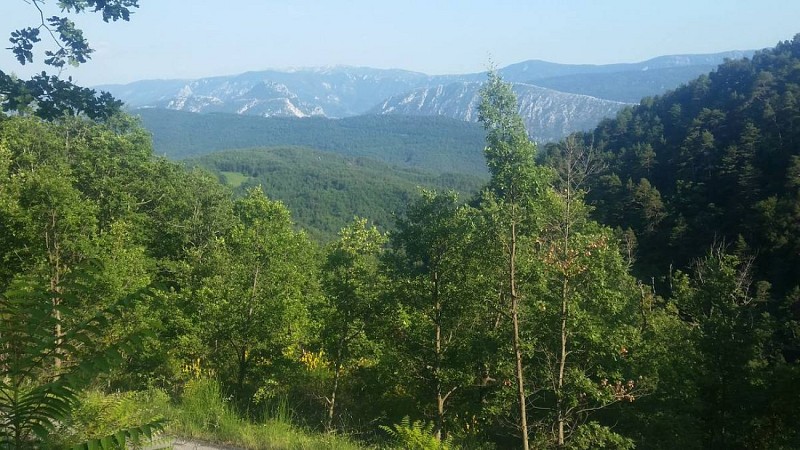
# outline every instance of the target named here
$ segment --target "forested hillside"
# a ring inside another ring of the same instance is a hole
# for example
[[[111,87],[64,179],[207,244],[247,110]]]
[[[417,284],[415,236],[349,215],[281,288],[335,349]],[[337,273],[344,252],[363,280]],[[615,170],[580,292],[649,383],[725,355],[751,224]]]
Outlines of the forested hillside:
[[[753,256],[757,278],[771,282],[776,294],[785,295],[797,287],[800,279],[800,112],[800,38],[779,44],[775,49],[758,52],[753,58],[728,61],[712,72],[664,96],[645,99],[639,106],[622,111],[616,119],[603,122],[595,131],[582,136],[583,142],[593,145],[602,156],[604,167],[591,181],[590,202],[596,206],[596,218],[610,225],[633,229],[638,240],[638,266],[645,277],[665,275],[671,268],[684,268],[713,244],[724,244],[744,255]]]
[[[268,118],[230,114],[200,114],[158,109],[140,109],[134,113],[141,117],[143,125],[153,134],[153,144],[157,154],[179,159],[223,150],[259,147],[284,146],[301,146],[352,157],[366,157],[392,165],[416,168],[434,173],[450,172],[480,175],[487,174],[482,154],[484,133],[479,125],[441,117],[361,116],[338,120],[321,118]]]
[[[187,80],[143,80],[124,85],[99,86],[125,102],[129,108],[155,108],[200,113],[222,113],[266,117],[319,118],[343,118],[372,113],[441,116],[475,121],[476,93],[486,73],[431,75],[403,70],[340,66],[257,71]],[[520,106],[520,112],[528,127],[529,134],[536,142],[548,142],[560,139],[573,132],[590,130],[603,118],[612,117],[626,103],[636,103],[644,96],[661,94],[709,71],[725,59],[751,55],[751,51],[730,51],[713,54],[661,56],[636,63],[600,64],[562,64],[536,60],[523,61],[497,70],[505,79],[515,84]],[[311,145],[307,142],[251,142],[244,147],[263,145]]]
[[[693,325],[700,341],[698,369],[706,375],[695,391],[684,391],[685,400],[696,404],[678,408],[692,413],[705,430],[694,430],[704,446],[714,448],[767,448],[764,424],[798,409],[797,379],[800,356],[800,128],[800,35],[751,57],[724,63],[711,73],[661,97],[644,99],[639,106],[622,111],[615,120],[604,121],[596,130],[567,141],[567,145],[592,146],[595,153],[592,174],[586,179],[587,201],[594,207],[593,216],[618,230],[644,290],[660,296],[680,296],[687,288],[682,273],[697,273],[699,287],[690,303],[673,303],[684,323]],[[707,277],[731,259],[737,261],[724,275],[736,288],[724,295],[716,291],[721,280]],[[552,167],[563,167],[570,162],[555,145],[541,156]],[[654,407],[661,413],[681,396],[657,401],[658,393],[652,399]],[[796,448],[799,442],[794,441],[785,448]],[[710,250],[716,255],[710,262],[707,256]],[[681,431],[687,437],[692,426]]]
[[[477,176],[449,173],[437,175],[412,169],[394,167],[366,158],[340,156],[334,153],[296,147],[283,147],[242,150],[231,150],[183,161],[188,167],[201,166],[218,174],[223,182],[235,188],[235,192],[241,194],[259,185],[269,197],[284,202],[291,211],[298,225],[318,241],[329,241],[356,216],[369,217],[374,224],[384,230],[393,229],[396,218],[402,215],[408,203],[424,188],[444,191],[451,189],[468,198],[478,192],[485,179]]]
[[[800,160],[800,35],[750,59],[736,60],[663,97],[646,99],[595,129],[541,149],[529,138],[512,86],[491,70],[476,106],[482,130],[448,121],[372,118],[332,121],[230,121],[228,131],[192,116],[145,112],[167,130],[171,120],[191,120],[193,135],[177,147],[184,151],[204,139],[219,143],[248,132],[284,134],[319,149],[284,147],[223,152],[179,163],[155,155],[149,134],[111,98],[44,75],[30,84],[7,77],[0,123],[0,448],[164,448],[171,433],[253,448],[538,449],[800,449]],[[20,61],[25,61],[38,34],[31,27],[15,34]],[[95,12],[126,18],[131,12],[120,4],[100,3]],[[373,145],[381,132],[394,140],[398,146]],[[444,189],[412,190],[412,183],[434,188],[453,185],[464,194]],[[67,45],[85,55],[91,49],[79,39]],[[28,89],[46,84],[63,97]],[[385,162],[430,170],[387,168]],[[62,1],[80,13],[86,3]],[[482,155],[486,169],[478,169],[474,154]],[[485,176],[451,175],[449,169]],[[299,210],[300,227],[287,204]],[[354,211],[375,217],[346,217]]]

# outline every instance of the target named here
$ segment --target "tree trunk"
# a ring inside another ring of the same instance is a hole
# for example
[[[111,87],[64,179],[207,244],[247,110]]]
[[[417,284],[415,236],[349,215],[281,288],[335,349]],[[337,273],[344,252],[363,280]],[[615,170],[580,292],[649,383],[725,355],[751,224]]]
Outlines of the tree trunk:
[[[568,336],[567,328],[568,312],[569,288],[569,276],[568,272],[570,265],[570,257],[569,250],[571,218],[572,194],[571,188],[572,178],[572,174],[571,170],[572,164],[571,159],[568,164],[568,168],[566,181],[565,211],[562,225],[563,229],[563,250],[562,269],[563,273],[561,307],[560,340],[560,345],[559,366],[556,397],[557,403],[558,447],[563,449],[565,442],[565,435],[564,431],[566,416],[564,403],[565,365],[566,367]]]
[[[62,365],[62,351],[61,347],[63,338],[62,319],[59,308],[61,301],[60,294],[62,294],[60,283],[60,276],[62,272],[61,263],[60,245],[56,229],[58,222],[58,215],[56,211],[50,211],[50,222],[48,227],[45,231],[45,242],[48,253],[48,257],[50,265],[50,292],[52,296],[53,316],[55,323],[53,332],[55,348],[54,357],[54,367],[59,370]]]
[[[56,348],[55,351],[54,365],[56,369],[60,369],[62,365],[62,357],[61,359],[62,352],[61,345],[62,347],[63,335],[61,320],[62,320],[60,311],[58,308],[60,304],[60,299],[54,296],[52,302],[54,310],[54,317],[55,321],[54,334]]]
[[[237,389],[238,394],[240,401],[244,401],[244,383],[246,378],[248,362],[247,357],[247,347],[243,345],[240,350],[238,357],[238,362]]]
[[[564,432],[565,418],[563,400],[563,390],[565,379],[565,369],[567,354],[567,319],[568,307],[567,303],[568,297],[568,280],[566,275],[563,280],[562,291],[561,326],[560,334],[561,342],[557,391],[558,431],[558,446],[563,448],[565,440]]]
[[[441,441],[445,438],[444,427],[444,407],[445,403],[444,398],[442,391],[441,383],[437,381],[437,429],[435,435],[437,440]]]
[[[528,428],[526,406],[526,399],[524,383],[524,376],[522,358],[521,341],[519,331],[519,301],[516,283],[516,226],[515,219],[512,219],[511,230],[511,248],[509,262],[509,274],[511,305],[511,310],[513,329],[513,347],[515,355],[517,387],[520,416],[520,425],[524,450],[529,450]]]
[[[242,344],[238,357],[239,363],[237,382],[237,390],[240,401],[244,401],[244,383],[246,378],[248,366],[247,344],[245,340]],[[254,313],[254,307],[253,305],[256,300],[258,281],[260,270],[260,266],[257,265],[254,272],[251,294],[248,303],[247,319],[244,326],[244,335],[246,336],[251,327]]]
[[[341,366],[343,351],[343,349],[345,342],[344,334],[339,342],[336,359],[334,363],[334,377],[332,390],[330,398],[328,400],[328,405],[326,429],[329,433],[333,431],[333,421],[335,413],[335,406],[341,371]]]
[[[438,272],[433,272],[433,290],[435,317],[435,351],[434,374],[436,389],[437,417],[436,428],[436,438],[441,441],[444,437],[444,409],[445,399],[443,391],[441,375],[442,363],[442,337],[441,333],[442,325],[442,307],[439,295],[439,281]]]

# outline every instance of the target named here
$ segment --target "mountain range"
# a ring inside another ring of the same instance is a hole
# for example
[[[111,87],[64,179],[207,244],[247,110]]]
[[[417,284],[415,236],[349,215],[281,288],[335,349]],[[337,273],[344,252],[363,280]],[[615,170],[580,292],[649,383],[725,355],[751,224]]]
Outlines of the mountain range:
[[[441,115],[464,120],[476,120],[474,109],[480,82],[485,78],[485,73],[453,75],[432,75],[396,69],[389,70],[358,67],[336,66],[319,68],[263,71],[190,80],[145,80],[123,85],[96,86],[125,101],[130,108],[161,108],[200,113],[219,112],[268,117],[315,117],[342,118],[365,114]],[[750,56],[753,52],[735,51],[715,54],[662,56],[638,63],[597,65],[560,64],[534,60],[522,62],[498,69],[504,79],[515,84],[522,114],[534,139],[538,141],[552,141],[574,131],[588,130],[604,118],[612,116],[627,104],[635,102],[645,96],[659,95],[711,70],[726,59]]]
[[[586,95],[566,93],[523,83],[513,83],[513,89],[517,98],[519,110],[532,139],[539,142],[554,141],[576,131],[589,129],[607,117],[612,117],[628,103],[605,100]],[[415,116],[444,116],[466,121],[474,122],[478,120],[478,106],[480,102],[481,82],[459,82],[427,88],[421,88],[389,98],[368,112],[368,114],[395,114]]]

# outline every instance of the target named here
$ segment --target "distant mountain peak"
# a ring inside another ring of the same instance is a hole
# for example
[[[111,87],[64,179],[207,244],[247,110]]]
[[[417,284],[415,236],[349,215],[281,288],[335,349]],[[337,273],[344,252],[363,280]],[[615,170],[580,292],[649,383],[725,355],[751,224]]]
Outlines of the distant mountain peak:
[[[212,77],[193,80],[149,80],[122,85],[100,86],[133,107],[164,108],[195,112],[222,112],[270,117],[297,117],[320,116],[342,118],[366,113],[393,114],[439,115],[475,120],[475,96],[478,84],[485,79],[485,73],[434,76],[400,69],[382,69],[342,65],[315,67],[296,67],[279,70],[252,71],[236,75]],[[667,55],[636,63],[598,65],[584,64],[561,64],[538,60],[524,61],[499,69],[505,80],[527,87],[518,89],[526,108],[521,109],[533,135],[540,140],[556,139],[569,132],[589,128],[605,117],[612,116],[626,103],[638,102],[642,97],[661,94],[711,70],[727,58],[750,55],[754,52],[725,52],[705,55]]]

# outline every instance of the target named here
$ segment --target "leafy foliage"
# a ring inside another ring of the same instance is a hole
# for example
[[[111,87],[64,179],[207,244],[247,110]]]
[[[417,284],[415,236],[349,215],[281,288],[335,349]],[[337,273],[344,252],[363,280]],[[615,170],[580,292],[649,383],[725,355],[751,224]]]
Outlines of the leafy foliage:
[[[222,152],[187,161],[187,165],[198,165],[223,174],[227,182],[231,173],[243,176],[236,190],[239,194],[259,184],[270,197],[283,201],[291,210],[299,225],[318,241],[329,241],[356,216],[367,217],[383,229],[392,229],[396,215],[401,213],[419,187],[454,189],[466,194],[477,191],[482,183],[481,178],[467,175],[449,174],[436,175],[416,170],[393,167],[365,158],[342,157],[334,154],[302,148],[270,148]]]
[[[131,337],[124,341],[99,346],[102,335],[113,319],[118,321],[124,308],[128,307],[135,298],[129,297],[100,311],[85,321],[81,321],[61,334],[53,334],[63,321],[76,316],[76,312],[67,305],[76,303],[69,299],[81,292],[81,285],[92,272],[74,272],[75,281],[59,286],[59,292],[42,291],[35,279],[22,277],[16,279],[0,297],[0,316],[3,330],[0,335],[0,409],[2,416],[0,423],[0,443],[11,448],[25,448],[34,438],[45,439],[70,413],[79,400],[80,389],[99,374],[110,371],[119,360],[121,350],[132,346],[138,341]],[[156,422],[130,431],[129,437],[141,430],[148,433],[159,426]]]
[[[83,88],[73,84],[71,79],[63,80],[58,76],[48,76],[44,71],[27,81],[19,80],[0,69],[0,102],[3,112],[22,114],[32,113],[46,120],[52,120],[69,115],[84,115],[94,120],[104,121],[121,111],[122,102],[114,99],[108,92],[98,94],[94,89]],[[44,64],[61,69],[67,64],[74,66],[87,62],[93,52],[81,29],[67,16],[51,16],[46,18],[45,12],[46,6],[44,0],[32,0],[26,3],[38,11],[41,22],[35,26],[22,28],[11,32],[11,50],[20,64],[34,63],[34,46],[41,42],[41,30],[45,30],[52,39],[55,49],[45,51]],[[58,2],[61,11],[66,13],[101,12],[104,21],[130,20],[131,8],[138,8],[138,0],[63,0]]]
[[[795,291],[800,278],[796,237],[798,135],[796,98],[800,91],[797,74],[800,36],[746,59],[726,61],[713,72],[660,97],[649,98],[579,138],[602,154],[602,169],[587,179],[590,190],[587,200],[595,207],[594,216],[628,236],[628,251],[635,259],[634,272],[651,282],[649,288],[640,287],[648,311],[642,311],[650,343],[641,348],[655,359],[642,366],[660,386],[652,399],[644,400],[635,422],[645,426],[653,447],[663,446],[677,434],[687,436],[686,444],[717,448],[770,447],[792,446],[797,438],[782,417],[788,405],[776,398],[797,398],[797,386],[785,382],[785,374],[797,372],[798,343],[787,330],[797,322]],[[667,334],[686,343],[669,355],[648,346],[664,341]],[[541,159],[556,166],[564,160],[551,146]],[[694,278],[675,277],[675,271],[694,272]],[[658,408],[672,413],[644,417]],[[699,419],[704,427],[694,428]]]
[[[121,111],[122,102],[113,98],[108,92],[97,93],[94,89],[80,87],[72,83],[71,79],[63,80],[55,76],[49,76],[44,72],[33,77],[29,80],[18,80],[0,71],[0,101],[4,112],[31,113],[46,120],[53,120],[69,116],[84,116],[97,121],[106,121]]]
[[[490,72],[488,81],[482,92],[482,101],[479,107],[479,119],[487,131],[487,145],[484,151],[491,176],[490,186],[494,194],[500,197],[507,197],[510,203],[518,202],[522,196],[529,195],[535,190],[532,184],[533,158],[536,146],[530,141],[521,117],[517,112],[517,101],[511,87],[503,82],[495,72]]]
[[[84,63],[90,58],[93,51],[84,37],[82,30],[76,27],[74,22],[65,16],[52,16],[45,18],[45,2],[41,0],[32,0],[28,3],[38,11],[42,21],[35,26],[19,29],[12,32],[10,41],[13,45],[10,49],[20,64],[33,63],[33,46],[41,41],[40,32],[43,29],[51,35],[58,50],[47,50],[45,63],[55,67],[62,67],[67,63],[74,65]],[[63,13],[101,12],[104,22],[130,19],[131,8],[138,8],[138,0],[62,0],[57,3]]]
[[[172,431],[254,447],[353,448],[333,434],[341,429],[382,445],[379,426],[404,448],[505,448],[523,446],[573,448],[796,448],[800,443],[796,423],[800,351],[795,236],[800,165],[794,121],[798,38],[744,61],[726,63],[714,73],[661,98],[646,100],[595,130],[549,147],[539,157],[518,117],[512,90],[492,72],[480,107],[490,178],[482,191],[463,204],[454,192],[412,194],[412,184],[474,192],[482,180],[399,169],[352,155],[380,153],[374,133],[399,136],[414,127],[413,119],[360,118],[356,121],[299,121],[357,143],[348,157],[295,148],[230,152],[202,159],[217,175],[154,158],[148,135],[130,117],[110,116],[100,125],[55,108],[50,122],[32,117],[0,116],[0,444],[16,448],[81,444],[91,448],[121,447],[162,424],[145,407],[133,414],[129,397],[150,405],[152,398],[106,393],[113,390],[159,392],[161,409],[170,410],[165,393],[181,398]],[[323,249],[293,223],[290,208],[265,193],[301,199],[322,233],[344,220],[339,237]],[[296,431],[289,419],[330,434],[315,439]],[[344,218],[359,206],[390,234],[386,236],[366,219]],[[451,151],[422,160],[437,174]],[[383,159],[413,166],[416,151]],[[698,259],[717,234],[729,243]],[[125,6],[125,2],[80,2],[71,7]],[[218,181],[235,174],[239,196]],[[648,275],[646,284],[631,277],[631,269]],[[593,220],[591,215],[620,228],[614,231]],[[399,152],[415,146],[397,138]]]
[[[582,136],[588,144],[592,143],[604,155],[606,169],[591,179],[589,202],[596,206],[595,216],[604,223],[634,230],[638,244],[637,272],[645,277],[666,275],[670,267],[685,268],[717,241],[733,245],[741,238],[747,253],[758,254],[754,268],[756,277],[769,281],[778,294],[790,291],[800,278],[796,261],[798,244],[794,230],[796,197],[798,118],[796,99],[800,93],[797,71],[799,37],[770,49],[759,52],[749,59],[727,61],[713,72],[660,97],[646,99],[638,106],[621,112],[615,120],[604,121],[594,132]]]
[[[125,448],[129,445],[135,447],[153,447],[161,446],[168,449],[166,437],[160,431],[166,423],[165,418],[170,407],[170,400],[163,391],[153,390],[106,394],[96,391],[82,392],[76,405],[70,413],[68,418],[59,425],[57,434],[50,437],[48,444],[52,447],[75,447],[107,449]],[[75,446],[75,442],[83,443]]]
[[[422,191],[421,196],[409,204],[406,214],[398,219],[397,231],[391,235],[392,253],[389,259],[389,269],[395,282],[391,295],[396,298],[396,315],[402,318],[394,323],[395,333],[403,335],[402,341],[393,345],[397,364],[407,368],[399,382],[417,399],[420,409],[434,419],[436,437],[444,438],[463,427],[462,419],[449,411],[470,407],[468,399],[474,382],[474,366],[481,353],[477,349],[485,338],[479,331],[484,324],[487,309],[482,303],[482,294],[486,292],[485,280],[475,275],[482,265],[471,258],[471,252],[475,249],[476,232],[471,223],[475,210],[459,204],[457,195],[453,192],[440,194],[432,191]]]
[[[330,355],[333,377],[330,393],[326,396],[327,410],[327,428],[332,430],[337,406],[337,395],[341,395],[340,386],[342,375],[364,361],[372,358],[375,352],[372,340],[375,334],[374,329],[380,322],[379,317],[382,310],[379,300],[385,288],[386,280],[378,270],[378,263],[386,238],[374,226],[368,227],[366,219],[355,219],[351,224],[340,231],[338,239],[329,245],[322,268],[321,284],[325,299],[324,307],[320,308],[318,320],[321,325],[320,335],[322,351]]]
[[[411,422],[409,417],[405,416],[399,424],[395,424],[390,427],[381,425],[381,429],[388,433],[398,447],[411,450],[448,450],[454,448],[453,444],[451,439],[444,440],[440,440],[433,434],[434,424],[418,420]]]
[[[237,222],[228,234],[212,243],[207,256],[205,276],[200,280],[197,295],[200,305],[198,319],[209,324],[204,336],[209,346],[214,342],[219,349],[210,357],[219,373],[229,380],[235,380],[236,398],[245,406],[259,387],[250,385],[253,370],[264,376],[274,373],[282,362],[285,353],[290,352],[305,332],[309,306],[316,295],[317,286],[311,261],[312,251],[304,233],[294,231],[289,212],[280,202],[267,200],[260,189],[255,188],[234,204]]]

